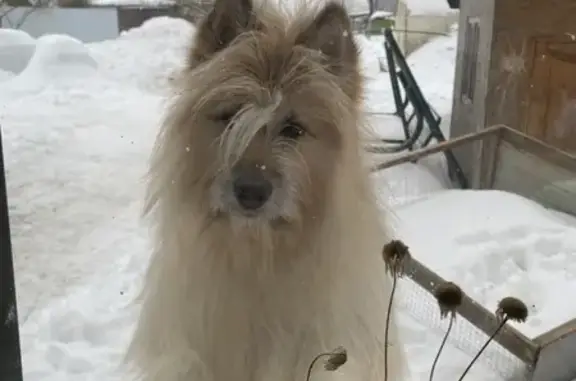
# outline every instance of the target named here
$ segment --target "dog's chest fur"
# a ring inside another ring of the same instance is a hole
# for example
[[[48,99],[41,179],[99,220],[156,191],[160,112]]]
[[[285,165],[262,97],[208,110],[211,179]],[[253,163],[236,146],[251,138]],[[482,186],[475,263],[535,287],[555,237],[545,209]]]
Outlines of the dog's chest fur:
[[[374,301],[375,297],[365,294],[367,289],[377,291],[380,285],[369,285],[367,279],[375,279],[368,274],[361,275],[359,268],[352,263],[310,263],[300,263],[284,273],[258,279],[221,272],[217,275],[213,272],[207,282],[204,295],[200,302],[204,324],[193,325],[204,329],[195,336],[204,344],[190,343],[192,347],[206,351],[199,354],[215,380],[233,379],[243,381],[276,379],[287,380],[304,380],[307,367],[317,354],[345,345],[351,355],[351,360],[347,367],[354,367],[354,358],[377,345],[381,337],[374,336],[373,325],[378,322],[365,320],[370,309],[382,311],[383,305],[366,305],[367,300]],[[322,265],[325,271],[318,271],[317,265]]]

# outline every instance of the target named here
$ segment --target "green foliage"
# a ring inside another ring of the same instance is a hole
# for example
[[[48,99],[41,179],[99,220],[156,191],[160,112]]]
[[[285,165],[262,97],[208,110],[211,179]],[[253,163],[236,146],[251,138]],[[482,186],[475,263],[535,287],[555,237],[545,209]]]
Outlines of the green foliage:
[[[391,18],[377,18],[370,21],[368,25],[366,33],[370,35],[382,35],[386,28],[393,28],[395,24],[395,19]]]

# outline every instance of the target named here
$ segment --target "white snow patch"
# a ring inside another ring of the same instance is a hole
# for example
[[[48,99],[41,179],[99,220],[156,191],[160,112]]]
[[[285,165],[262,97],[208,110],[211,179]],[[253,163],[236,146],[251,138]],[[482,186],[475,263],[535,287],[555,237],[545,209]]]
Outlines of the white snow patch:
[[[382,72],[381,68],[385,62],[385,51],[383,46],[379,41],[374,41],[362,34],[356,34],[355,39],[360,51],[360,57],[362,66],[363,74],[367,77],[372,79],[377,77]]]

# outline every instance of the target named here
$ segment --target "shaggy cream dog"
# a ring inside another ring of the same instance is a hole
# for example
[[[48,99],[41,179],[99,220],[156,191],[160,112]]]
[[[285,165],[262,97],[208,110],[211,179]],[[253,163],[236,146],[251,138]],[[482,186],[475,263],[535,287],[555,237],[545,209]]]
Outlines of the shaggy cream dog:
[[[290,17],[270,5],[257,7],[249,0],[216,0],[214,8],[199,26],[171,108],[160,131],[151,163],[147,212],[155,223],[155,248],[145,280],[141,315],[127,356],[142,381],[304,381],[307,368],[316,354],[342,346],[348,350],[348,362],[335,372],[327,372],[319,365],[312,375],[313,380],[384,381],[385,324],[391,287],[380,253],[388,238],[369,180],[360,140],[362,79],[359,69],[359,58],[346,11],[338,2],[303,8]],[[393,317],[389,344],[388,381],[402,381],[405,361]]]

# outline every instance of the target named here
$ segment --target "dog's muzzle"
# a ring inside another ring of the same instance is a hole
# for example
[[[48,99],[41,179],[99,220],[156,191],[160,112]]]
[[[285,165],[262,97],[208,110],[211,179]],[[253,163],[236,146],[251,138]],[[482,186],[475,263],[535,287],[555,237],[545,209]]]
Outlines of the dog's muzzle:
[[[273,185],[265,176],[262,170],[255,168],[253,169],[245,169],[238,171],[233,182],[233,189],[234,195],[240,207],[248,211],[255,211],[264,206],[272,194],[273,190]]]

